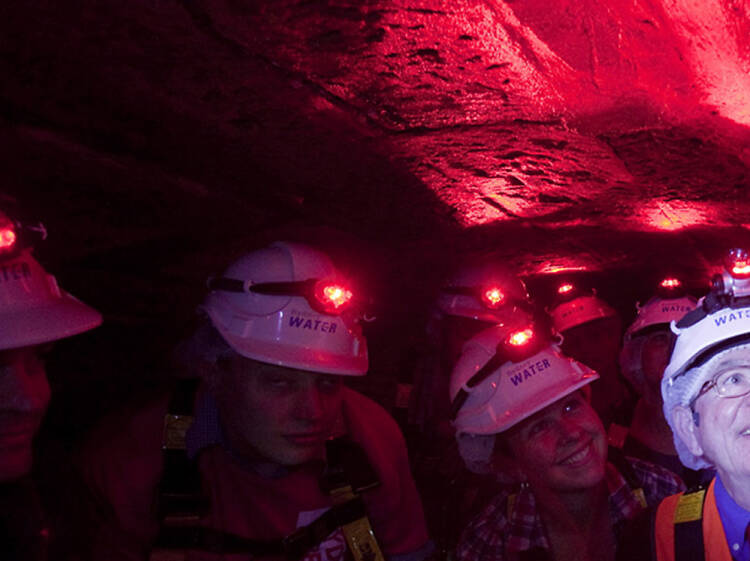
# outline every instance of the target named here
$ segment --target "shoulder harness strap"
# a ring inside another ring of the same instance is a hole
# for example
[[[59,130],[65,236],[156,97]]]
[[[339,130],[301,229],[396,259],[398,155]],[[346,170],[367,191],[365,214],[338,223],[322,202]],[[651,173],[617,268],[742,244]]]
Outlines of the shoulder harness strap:
[[[249,553],[255,557],[282,556],[290,560],[298,560],[338,528],[342,530],[356,561],[383,561],[383,556],[373,534],[361,493],[378,486],[380,482],[363,449],[347,437],[332,439],[326,443],[327,465],[320,482],[321,488],[333,498],[334,506],[309,524],[280,539],[268,540],[251,539],[199,525],[200,518],[208,511],[208,501],[201,491],[201,478],[197,463],[188,459],[185,447],[185,433],[193,422],[192,411],[199,380],[192,379],[179,382],[165,416],[163,446],[165,463],[163,476],[159,488],[158,512],[162,523],[155,547],[161,549],[195,549],[224,554]]]
[[[181,526],[177,525],[165,526],[161,529],[157,545],[161,549],[195,549],[220,554],[250,554],[255,557],[282,556],[290,560],[300,559],[313,547],[317,545],[338,528],[346,526],[366,517],[365,504],[360,496],[341,504],[334,506],[311,523],[298,529],[284,538],[272,540],[252,539],[204,526],[188,525]]]
[[[355,501],[362,501],[359,493],[372,489],[380,484],[376,474],[361,446],[347,437],[344,436],[327,441],[326,445],[327,467],[320,481],[321,489],[330,495],[335,505],[333,508],[342,507]],[[355,561],[384,561],[384,556],[375,538],[372,527],[363,506],[360,517],[340,526]]]
[[[190,521],[196,521],[207,511],[208,502],[201,490],[201,479],[197,463],[188,459],[185,442],[185,435],[193,421],[193,406],[199,383],[198,379],[193,378],[179,381],[173,393],[164,419],[163,440],[164,471],[159,486],[159,493],[157,509],[159,518],[167,524],[171,522],[183,524]]]
[[[704,505],[706,497],[706,489],[700,485],[687,491],[680,497],[674,513],[674,541],[675,561],[705,561],[705,556],[702,523]]]

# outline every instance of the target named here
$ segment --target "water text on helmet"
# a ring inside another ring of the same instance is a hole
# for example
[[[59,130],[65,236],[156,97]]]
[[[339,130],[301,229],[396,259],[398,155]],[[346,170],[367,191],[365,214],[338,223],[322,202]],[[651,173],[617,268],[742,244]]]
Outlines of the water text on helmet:
[[[519,367],[507,373],[507,377],[510,379],[514,386],[517,386],[525,380],[542,371],[547,369],[551,366],[548,359],[545,359],[529,364],[523,364]]]

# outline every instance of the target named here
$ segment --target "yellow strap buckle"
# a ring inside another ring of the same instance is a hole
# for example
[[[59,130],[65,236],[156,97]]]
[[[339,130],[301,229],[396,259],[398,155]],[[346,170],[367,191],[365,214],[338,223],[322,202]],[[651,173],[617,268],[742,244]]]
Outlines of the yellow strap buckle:
[[[193,421],[193,417],[189,415],[182,415],[166,414],[164,418],[163,439],[162,449],[167,450],[183,450],[186,448],[185,443],[185,437],[186,433]]]
[[[384,561],[384,557],[377,542],[368,517],[365,516],[346,524],[341,527],[343,533],[355,561]],[[348,485],[331,491],[331,496],[335,504],[339,504],[355,497],[352,487]]]
[[[674,523],[692,522],[701,519],[703,510],[704,498],[706,492],[705,488],[692,493],[682,495],[679,499],[674,515]]]

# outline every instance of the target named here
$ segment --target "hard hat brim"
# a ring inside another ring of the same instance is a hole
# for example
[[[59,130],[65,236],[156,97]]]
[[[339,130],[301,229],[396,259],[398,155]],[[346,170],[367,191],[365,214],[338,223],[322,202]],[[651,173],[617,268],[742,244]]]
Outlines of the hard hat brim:
[[[288,346],[272,341],[252,340],[234,335],[221,327],[215,326],[224,339],[238,354],[257,361],[300,370],[337,375],[364,376],[368,369],[368,358],[366,344],[357,355],[340,355],[313,348],[295,347],[293,353],[289,352]]]
[[[61,297],[51,302],[47,301],[42,305],[4,314],[0,320],[0,350],[4,350],[47,343],[79,334],[99,326],[102,322],[102,314],[78,300],[67,292],[61,291]]]

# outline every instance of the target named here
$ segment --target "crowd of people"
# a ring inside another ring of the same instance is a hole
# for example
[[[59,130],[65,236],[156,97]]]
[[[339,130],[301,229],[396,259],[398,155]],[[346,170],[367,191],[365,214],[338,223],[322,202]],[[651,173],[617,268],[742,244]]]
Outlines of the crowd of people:
[[[66,529],[45,513],[31,473],[33,440],[50,398],[42,355],[51,343],[98,327],[103,316],[62,289],[34,258],[22,224],[0,214],[0,357],[0,502],[3,559],[140,560],[191,560],[420,561],[431,559],[467,561],[681,559],[750,560],[750,261],[744,251],[735,250],[702,295],[690,295],[676,278],[665,279],[623,332],[619,314],[593,290],[565,282],[558,286],[555,299],[543,308],[518,276],[498,263],[467,262],[444,281],[426,331],[430,340],[414,374],[408,419],[399,425],[382,405],[347,386],[346,380],[368,374],[368,343],[363,331],[361,301],[326,252],[304,244],[281,241],[246,252],[208,282],[200,326],[178,347],[187,371],[172,386],[137,409],[115,412],[96,426],[71,455],[76,470],[74,515],[86,526],[75,542],[56,547]]]

